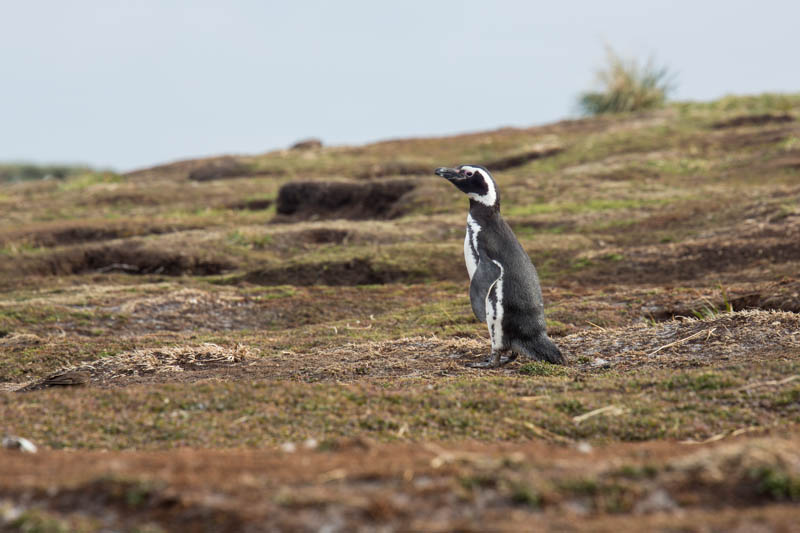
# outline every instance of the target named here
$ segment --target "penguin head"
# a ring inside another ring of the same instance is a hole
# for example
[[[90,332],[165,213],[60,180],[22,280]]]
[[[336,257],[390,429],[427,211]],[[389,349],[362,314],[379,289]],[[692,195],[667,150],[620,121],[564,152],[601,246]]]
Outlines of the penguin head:
[[[463,192],[472,200],[488,207],[499,209],[499,195],[495,181],[489,172],[485,167],[477,165],[462,165],[456,168],[450,168],[442,167],[436,169],[435,173],[440,176],[445,178],[452,183]]]

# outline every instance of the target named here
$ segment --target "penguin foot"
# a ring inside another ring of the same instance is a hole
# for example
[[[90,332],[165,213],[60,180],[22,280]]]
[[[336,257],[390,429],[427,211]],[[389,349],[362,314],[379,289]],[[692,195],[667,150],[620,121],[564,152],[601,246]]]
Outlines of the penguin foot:
[[[496,368],[501,367],[517,359],[518,354],[512,352],[511,355],[504,357],[500,357],[499,354],[492,354],[485,360],[480,362],[468,363],[466,366],[473,368]]]
[[[507,364],[516,360],[519,354],[512,352],[510,356],[500,358],[500,365],[498,366],[503,366]]]

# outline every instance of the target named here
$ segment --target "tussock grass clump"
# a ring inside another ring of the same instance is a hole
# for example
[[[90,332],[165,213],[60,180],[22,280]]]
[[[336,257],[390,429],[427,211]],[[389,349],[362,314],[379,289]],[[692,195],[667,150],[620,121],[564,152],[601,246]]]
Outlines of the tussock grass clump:
[[[637,61],[624,59],[607,46],[607,65],[596,73],[597,80],[602,90],[584,92],[579,96],[578,107],[584,115],[594,115],[637,111],[662,107],[666,101],[668,95],[673,89],[673,74],[665,67],[657,66],[651,58],[643,65]]]

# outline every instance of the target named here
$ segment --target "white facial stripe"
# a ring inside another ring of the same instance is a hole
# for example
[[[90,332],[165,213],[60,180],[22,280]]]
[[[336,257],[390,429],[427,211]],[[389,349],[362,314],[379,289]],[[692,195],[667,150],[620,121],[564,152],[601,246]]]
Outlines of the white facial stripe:
[[[484,180],[488,188],[488,192],[482,196],[475,193],[468,193],[467,196],[472,199],[487,206],[492,206],[496,203],[497,197],[496,190],[492,179],[491,179],[479,168],[466,165],[460,169],[470,172],[478,173]]]
[[[465,238],[464,249],[465,260],[467,267],[470,279],[471,280],[477,267],[478,259],[478,243],[477,238],[481,228],[469,214],[467,220],[467,230]]]

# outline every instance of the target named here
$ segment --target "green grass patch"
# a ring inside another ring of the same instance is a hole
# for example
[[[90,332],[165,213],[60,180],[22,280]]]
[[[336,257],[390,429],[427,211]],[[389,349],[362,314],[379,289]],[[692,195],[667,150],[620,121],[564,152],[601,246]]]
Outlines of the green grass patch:
[[[758,468],[752,469],[749,474],[752,481],[756,483],[756,489],[757,493],[776,501],[790,501],[795,502],[800,501],[800,477],[794,476],[787,472],[781,471],[776,467],[772,466],[764,466]]]
[[[108,184],[121,183],[125,181],[125,177],[121,175],[111,172],[89,172],[73,176],[64,181],[60,186],[61,191],[81,191],[98,184]]]
[[[541,508],[542,499],[541,495],[532,487],[523,482],[517,482],[512,484],[511,489],[510,498],[512,502],[518,505],[522,505],[536,509]]]
[[[665,384],[666,390],[682,390],[705,391],[710,391],[726,389],[736,385],[736,381],[727,376],[712,372],[704,372],[697,374],[680,374],[668,380]]]
[[[568,375],[568,370],[566,367],[541,361],[534,361],[520,365],[519,373],[531,376],[550,377],[562,377]]]

